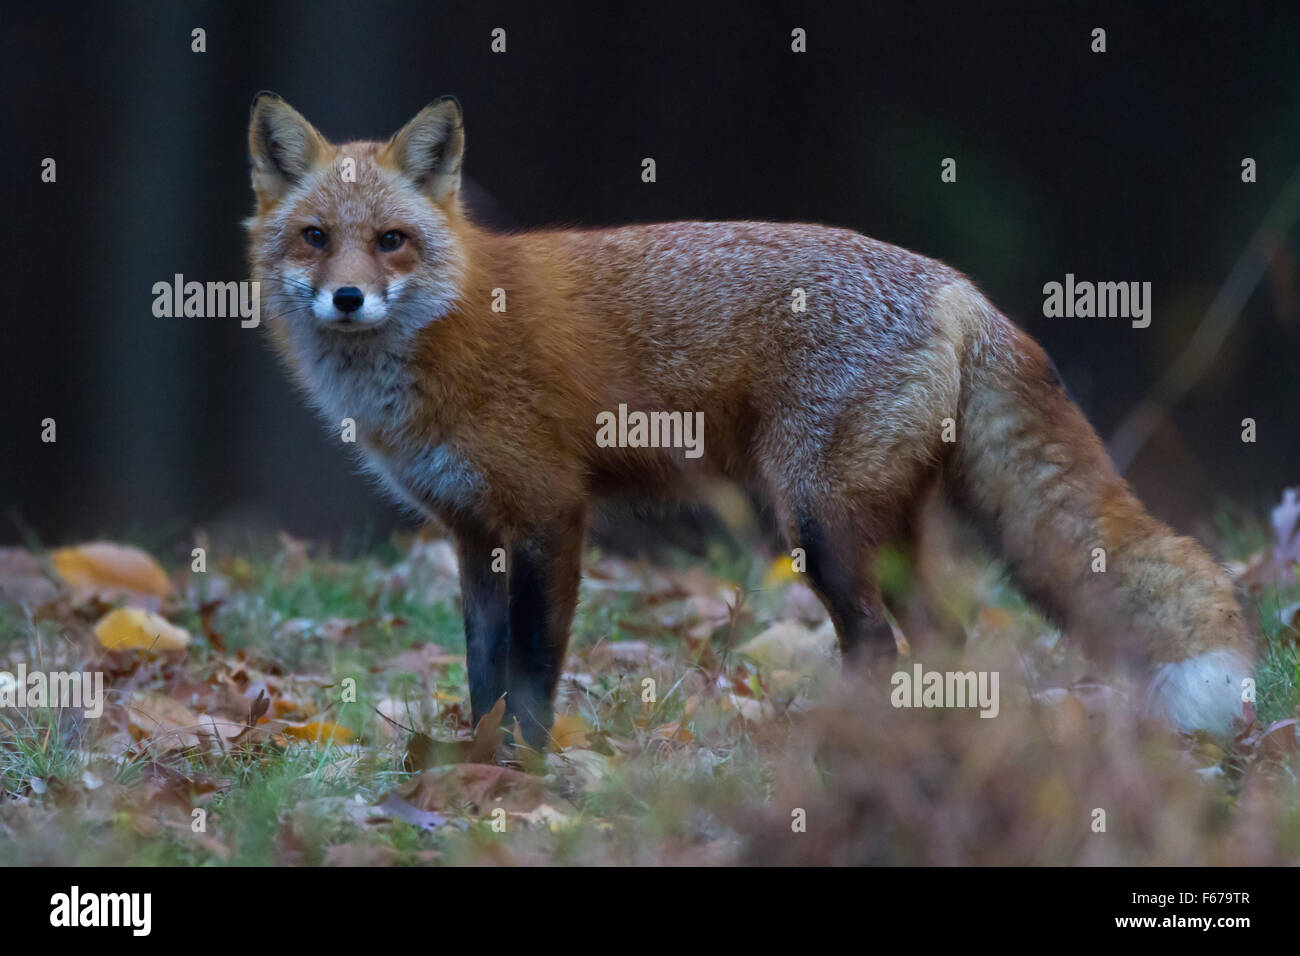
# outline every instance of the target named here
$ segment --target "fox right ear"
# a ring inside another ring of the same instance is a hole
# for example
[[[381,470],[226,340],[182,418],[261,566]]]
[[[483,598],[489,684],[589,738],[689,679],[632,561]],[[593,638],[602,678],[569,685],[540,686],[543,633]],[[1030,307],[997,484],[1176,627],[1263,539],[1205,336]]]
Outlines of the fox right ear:
[[[464,142],[462,114],[459,102],[454,96],[444,96],[423,109],[385,144],[384,157],[386,162],[408,176],[434,201],[444,205],[453,200],[459,188]]]
[[[262,91],[254,98],[250,112],[249,141],[252,186],[257,196],[260,212],[272,206],[322,158],[328,148],[328,143],[310,123],[276,94]]]

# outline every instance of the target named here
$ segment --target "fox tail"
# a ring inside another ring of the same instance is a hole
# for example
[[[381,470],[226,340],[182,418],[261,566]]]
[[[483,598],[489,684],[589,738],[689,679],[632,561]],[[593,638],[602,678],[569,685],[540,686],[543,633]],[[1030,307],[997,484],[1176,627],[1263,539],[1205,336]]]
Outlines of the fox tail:
[[[1052,362],[1040,347],[976,293],[966,293],[964,324],[969,331],[963,362],[958,435],[945,476],[951,498],[993,537],[1023,592],[1083,644],[1114,659],[1142,667],[1150,676],[1144,706],[1182,731],[1226,732],[1243,711],[1243,690],[1253,672],[1256,627],[1244,615],[1231,578],[1194,539],[1180,536],[1146,512],[1114,467],[1099,438],[1066,393]]]

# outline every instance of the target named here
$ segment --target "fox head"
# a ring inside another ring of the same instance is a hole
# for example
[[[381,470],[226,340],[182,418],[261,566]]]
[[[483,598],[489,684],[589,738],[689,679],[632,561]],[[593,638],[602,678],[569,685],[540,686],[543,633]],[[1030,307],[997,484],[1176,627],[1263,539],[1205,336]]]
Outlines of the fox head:
[[[459,190],[464,139],[460,106],[449,96],[427,106],[387,142],[330,143],[301,115],[274,93],[259,93],[252,104],[249,131],[252,187],[256,196],[256,212],[248,221],[253,278],[260,283],[272,328],[301,343],[304,337],[360,336],[351,342],[412,332],[445,313],[455,300],[465,264],[454,227],[463,220]]]

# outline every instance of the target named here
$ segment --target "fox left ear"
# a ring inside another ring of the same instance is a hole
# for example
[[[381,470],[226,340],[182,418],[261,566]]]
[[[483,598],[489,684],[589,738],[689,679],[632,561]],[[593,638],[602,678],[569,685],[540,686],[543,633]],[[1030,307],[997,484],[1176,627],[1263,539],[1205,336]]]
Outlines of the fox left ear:
[[[444,96],[440,100],[425,107],[394,136],[385,147],[389,163],[413,179],[424,192],[441,205],[450,201],[459,189],[464,142],[462,115],[459,103],[454,96]]]
[[[274,93],[263,91],[255,96],[250,112],[249,142],[252,170],[252,184],[258,199],[259,209],[264,210],[275,204],[325,156],[330,148],[323,136],[301,115]]]

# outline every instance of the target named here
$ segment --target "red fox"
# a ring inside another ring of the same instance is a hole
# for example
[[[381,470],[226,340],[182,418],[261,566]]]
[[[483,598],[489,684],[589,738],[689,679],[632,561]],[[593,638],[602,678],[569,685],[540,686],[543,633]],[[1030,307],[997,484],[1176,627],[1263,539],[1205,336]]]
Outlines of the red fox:
[[[247,222],[252,270],[268,305],[275,344],[309,398],[334,427],[353,419],[364,466],[401,502],[451,529],[459,556],[471,702],[476,721],[503,693],[530,746],[545,742],[578,594],[587,507],[599,495],[667,493],[711,476],[739,481],[770,506],[791,547],[802,548],[809,581],[830,614],[846,663],[888,660],[896,646],[872,562],[879,548],[915,543],[921,503],[942,494],[989,531],[1023,592],[1072,636],[1147,673],[1146,706],[1179,729],[1224,732],[1242,711],[1243,687],[1253,668],[1256,641],[1228,576],[1200,546],[1151,518],[1122,481],[1043,350],[994,308],[963,275],[943,264],[838,227],[750,222],[699,222],[495,234],[468,220],[458,193],[465,136],[460,105],[450,96],[428,105],[388,141],[333,145],[281,98],[263,92],[252,103],[249,139],[256,212]],[[705,426],[692,449],[672,446],[697,419]],[[899,601],[897,617],[906,633],[911,598]]]

